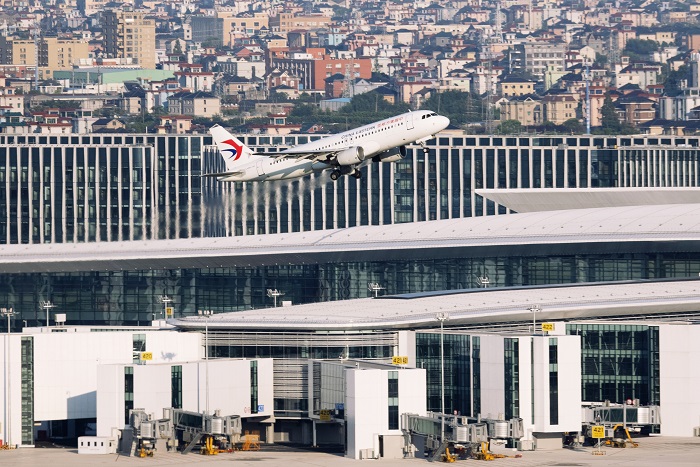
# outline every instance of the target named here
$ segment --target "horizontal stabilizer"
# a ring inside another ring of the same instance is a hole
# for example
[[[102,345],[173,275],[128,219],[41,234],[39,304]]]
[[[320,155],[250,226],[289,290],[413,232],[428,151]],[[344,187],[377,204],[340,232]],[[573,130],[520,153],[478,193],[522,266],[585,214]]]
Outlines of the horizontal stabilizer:
[[[202,177],[216,177],[233,176],[242,175],[245,173],[242,171],[233,171],[235,172],[231,172],[213,173],[201,174]]]

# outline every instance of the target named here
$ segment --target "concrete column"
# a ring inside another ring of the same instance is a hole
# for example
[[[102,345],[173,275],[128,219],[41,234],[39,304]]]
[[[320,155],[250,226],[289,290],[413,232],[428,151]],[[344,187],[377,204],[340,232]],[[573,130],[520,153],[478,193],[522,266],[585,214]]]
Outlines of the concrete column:
[[[274,423],[271,423],[265,426],[265,435],[266,443],[269,444],[274,444]]]

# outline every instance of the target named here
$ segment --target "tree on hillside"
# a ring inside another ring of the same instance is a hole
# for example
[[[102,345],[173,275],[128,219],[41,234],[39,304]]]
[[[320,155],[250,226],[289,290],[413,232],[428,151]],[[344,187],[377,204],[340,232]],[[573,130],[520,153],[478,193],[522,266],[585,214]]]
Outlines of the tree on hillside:
[[[405,112],[409,110],[409,105],[402,102],[400,102],[393,104],[384,99],[379,93],[372,91],[369,92],[355,95],[351,100],[349,104],[344,107],[339,111],[342,113],[364,112],[393,113],[397,114]]]
[[[450,90],[440,93],[435,93],[423,103],[421,108],[425,110],[432,110],[449,118],[453,124],[459,125],[470,122],[478,122],[482,120],[484,115],[483,100],[477,95],[461,91]]]
[[[518,120],[505,120],[499,124],[496,130],[496,134],[507,134],[505,135],[519,134],[522,130],[522,123]]]
[[[603,134],[618,134],[620,130],[621,125],[615,109],[614,103],[613,102],[609,95],[607,95],[601,108],[601,125]]]

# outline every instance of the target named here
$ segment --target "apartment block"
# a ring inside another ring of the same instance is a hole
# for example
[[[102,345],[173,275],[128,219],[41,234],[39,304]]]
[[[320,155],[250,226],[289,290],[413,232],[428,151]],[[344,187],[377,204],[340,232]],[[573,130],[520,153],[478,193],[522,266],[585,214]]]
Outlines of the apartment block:
[[[104,13],[104,43],[105,53],[109,56],[117,58],[133,58],[145,69],[155,69],[155,21],[145,18],[145,13],[134,11],[121,11],[111,10]]]

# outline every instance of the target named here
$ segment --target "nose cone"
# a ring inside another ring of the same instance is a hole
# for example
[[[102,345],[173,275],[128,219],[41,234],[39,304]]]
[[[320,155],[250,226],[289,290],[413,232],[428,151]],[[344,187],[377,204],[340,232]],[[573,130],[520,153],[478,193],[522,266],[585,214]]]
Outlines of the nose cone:
[[[437,125],[441,130],[446,128],[449,126],[450,122],[449,118],[448,118],[444,116],[438,116],[436,121]]]

